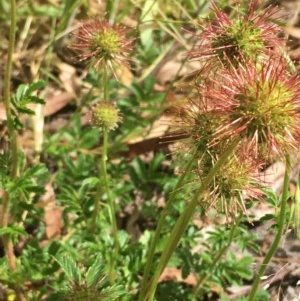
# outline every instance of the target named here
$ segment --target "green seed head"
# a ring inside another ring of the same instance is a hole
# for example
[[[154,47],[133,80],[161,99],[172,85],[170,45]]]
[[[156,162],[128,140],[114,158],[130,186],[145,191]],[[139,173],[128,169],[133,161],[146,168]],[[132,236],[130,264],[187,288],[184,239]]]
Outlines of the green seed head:
[[[99,51],[98,55],[109,56],[120,53],[121,48],[121,44],[120,37],[119,33],[112,28],[106,28],[103,32],[99,33],[100,32],[97,32],[93,35],[92,40],[91,50],[94,51]]]
[[[108,130],[112,130],[116,128],[121,120],[120,113],[119,115],[119,110],[112,104],[105,102],[96,105],[92,110],[92,121],[91,121],[94,126],[99,127],[105,128]]]
[[[287,129],[294,124],[293,118],[291,114],[296,109],[294,103],[290,101],[292,99],[293,95],[292,91],[279,81],[272,85],[267,80],[266,82],[259,84],[259,88],[250,86],[246,87],[247,93],[239,96],[240,105],[238,109],[237,115],[244,116],[244,122],[248,122],[247,133],[251,138],[256,133],[260,133],[258,143],[265,143],[269,138],[268,132],[271,132],[275,134],[277,138],[281,137],[284,138]]]
[[[212,42],[212,46],[215,50],[215,52],[219,58],[224,64],[228,64],[228,61],[235,66],[241,62],[241,58],[253,59],[263,50],[264,46],[264,42],[262,36],[261,29],[254,26],[254,24],[251,20],[245,23],[243,20],[236,20],[232,22],[231,26],[225,27],[223,33],[215,36]]]

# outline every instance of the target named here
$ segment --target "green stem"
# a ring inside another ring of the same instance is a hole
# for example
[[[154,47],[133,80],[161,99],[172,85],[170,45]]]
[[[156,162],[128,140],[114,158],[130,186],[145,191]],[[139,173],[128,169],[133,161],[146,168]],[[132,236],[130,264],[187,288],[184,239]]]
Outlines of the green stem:
[[[144,295],[147,289],[149,282],[149,277],[151,269],[156,246],[158,243],[159,239],[164,223],[165,219],[172,207],[176,196],[176,192],[181,188],[184,182],[185,177],[189,174],[193,166],[194,161],[196,152],[191,158],[184,169],[184,173],[182,173],[165,207],[162,212],[158,221],[156,229],[154,235],[151,239],[149,248],[142,282],[138,301],[144,301]]]
[[[11,19],[8,50],[7,54],[6,69],[4,77],[4,103],[6,114],[7,122],[8,134],[10,138],[10,143],[9,147],[11,151],[11,158],[9,163],[10,173],[10,180],[12,181],[16,178],[17,174],[18,150],[17,143],[17,139],[16,132],[14,126],[11,112],[10,93],[11,70],[12,68],[12,57],[14,49],[15,40],[16,20],[16,5],[14,0],[11,0]],[[7,235],[3,235],[2,239],[6,255],[8,260],[9,266],[12,271],[16,270],[16,265],[15,258],[11,241]],[[1,215],[1,228],[7,227],[10,218],[9,213],[10,195],[6,190],[3,197]]]
[[[6,113],[7,121],[8,132],[10,139],[11,160],[10,161],[10,175],[12,179],[17,176],[18,160],[18,154],[17,137],[15,129],[11,111],[10,94],[10,87],[12,64],[12,59],[14,48],[15,42],[16,20],[16,4],[14,0],[11,0],[11,20],[9,38],[9,42],[7,55],[6,68],[4,80],[4,104]]]
[[[168,262],[176,248],[188,225],[195,211],[195,209],[199,201],[199,197],[211,182],[216,174],[232,153],[240,140],[238,136],[220,158],[208,174],[201,184],[201,186],[183,212],[177,221],[168,239],[165,247],[162,253],[148,289],[145,293],[144,299],[139,300],[146,300],[153,301],[159,277],[166,266]]]
[[[97,218],[99,214],[100,206],[100,201],[103,190],[103,182],[107,180],[107,176],[104,176],[104,172],[106,175],[106,169],[107,147],[107,131],[104,127],[103,130],[103,137],[102,154],[100,160],[100,166],[99,183],[97,186],[95,198],[94,209],[92,219],[91,228],[93,233],[95,233],[96,229]],[[103,98],[105,102],[108,101],[108,78],[107,69],[103,67],[103,78],[102,82],[103,94]],[[105,177],[106,179],[103,178]]]
[[[260,282],[263,275],[270,261],[274,255],[277,249],[281,239],[283,233],[285,222],[286,208],[288,196],[289,180],[290,159],[287,156],[286,161],[286,168],[282,193],[280,205],[280,209],[278,219],[278,223],[277,232],[272,245],[271,246],[264,259],[256,276],[253,284],[252,289],[248,298],[248,301],[252,301],[255,300],[255,296],[259,287]]]
[[[102,175],[101,168],[100,169],[99,178],[99,182],[96,188],[96,193],[95,197],[94,208],[92,217],[91,228],[92,233],[96,233],[97,223],[97,218],[99,214],[100,206],[100,201],[102,193],[102,184],[101,179]],[[101,160],[102,162],[102,158],[101,156]],[[101,167],[101,162],[100,165]]]
[[[103,97],[105,102],[107,102],[109,100],[108,93],[108,73],[106,68],[103,68]]]
[[[114,248],[112,254],[110,266],[109,271],[109,280],[112,285],[115,279],[115,265],[119,250],[118,230],[117,227],[116,213],[114,201],[112,198],[108,182],[107,167],[108,138],[108,131],[107,127],[103,126],[102,128],[103,132],[102,155],[101,154],[100,169],[99,182],[96,193],[95,206],[92,219],[92,228],[94,232],[96,228],[96,222],[99,212],[101,194],[104,190],[108,201],[109,215],[112,227],[112,233],[114,240]],[[103,70],[103,82],[102,80],[103,88],[103,96],[104,102],[108,102],[108,73],[106,67]]]
[[[10,181],[16,179],[18,172],[18,153],[17,134],[15,130],[14,123],[12,116],[11,107],[11,100],[10,87],[12,67],[12,60],[14,49],[15,43],[16,21],[16,4],[15,0],[10,0],[10,17],[11,21],[10,23],[9,42],[8,47],[6,64],[6,68],[4,76],[4,105],[6,114],[8,134],[10,138],[9,145],[11,154],[11,158],[9,163],[9,167]],[[3,235],[2,238],[3,244],[9,267],[11,271],[15,271],[17,268],[16,264],[16,260],[11,239],[8,235]],[[10,203],[10,195],[6,190],[3,196],[1,212],[0,227],[5,228],[9,225],[9,220],[13,219],[10,215],[9,211]],[[23,301],[24,299],[20,288],[17,284],[15,287],[16,297],[18,301]]]
[[[109,277],[111,285],[114,281],[115,269],[114,270],[115,261],[117,257],[119,250],[119,246],[118,233],[116,217],[115,206],[113,199],[112,199],[108,183],[107,170],[106,161],[107,163],[107,156],[108,136],[108,132],[106,128],[103,128],[103,146],[102,151],[101,170],[102,178],[104,189],[106,193],[109,205],[109,211],[114,241],[114,247],[113,254],[112,259],[113,257],[112,263],[110,269],[110,273]]]

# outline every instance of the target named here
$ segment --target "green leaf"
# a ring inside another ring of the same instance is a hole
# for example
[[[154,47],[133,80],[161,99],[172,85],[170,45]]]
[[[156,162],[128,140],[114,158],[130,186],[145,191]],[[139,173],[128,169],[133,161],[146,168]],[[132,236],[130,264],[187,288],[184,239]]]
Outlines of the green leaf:
[[[245,256],[238,262],[235,269],[237,274],[241,277],[245,279],[249,280],[252,278],[253,274],[251,269],[250,268],[251,263],[252,265],[253,259],[251,256]]]
[[[64,255],[62,255],[57,258],[56,256],[55,259],[59,264],[60,265],[71,282],[75,282],[80,283],[81,281],[81,272],[77,265],[76,264],[75,260],[70,256]]]
[[[26,92],[28,88],[28,86],[24,84],[20,84],[17,89],[16,94],[17,101],[18,100],[20,100]]]
[[[122,286],[118,285],[115,286],[109,287],[108,287],[104,289],[101,289],[101,294],[100,292],[101,300],[102,301],[112,301],[117,300],[120,296],[125,294],[124,288]]]
[[[141,15],[141,22],[144,23],[151,22],[157,12],[158,8],[158,4],[156,0],[149,0],[144,2],[144,4]],[[143,29],[140,33],[140,37],[142,45],[146,48],[149,48],[152,44],[153,40],[152,42],[153,29],[151,27],[147,27],[149,28]]]
[[[146,181],[147,177],[147,170],[144,163],[143,162],[140,158],[136,158],[132,163],[133,170],[135,174],[138,181],[136,182],[145,181]]]
[[[18,108],[18,112],[24,114],[30,115],[34,115],[35,113],[34,111],[25,107],[19,106]]]
[[[105,279],[104,269],[101,258],[100,256],[96,258],[96,259],[92,266],[89,268],[86,274],[86,278],[88,286],[88,287],[93,286],[99,286],[101,282]]]
[[[99,178],[95,177],[90,177],[86,179],[82,182],[82,187],[89,186],[90,188],[94,187],[98,184],[99,184],[100,181]]]
[[[40,80],[37,81],[32,83],[28,86],[28,94],[30,94],[35,91],[39,90],[45,87],[46,83],[44,82],[46,81]]]
[[[7,235],[11,237],[22,236],[28,237],[28,233],[22,227],[18,226],[7,226],[9,227],[0,228],[0,236],[5,235]]]
[[[22,114],[34,115],[34,111],[26,107],[30,104],[43,104],[45,103],[43,99],[35,95],[31,94],[35,92],[40,89],[41,89],[45,86],[45,82],[40,80],[29,85],[22,84],[18,86],[16,93],[13,96],[11,100],[12,104],[12,111],[14,122],[16,128],[22,128],[22,124],[19,118],[19,115]]]
[[[164,154],[160,153],[158,153],[153,159],[150,164],[150,168],[151,172],[155,172],[159,167],[161,167],[162,164],[165,159],[165,158]]]
[[[9,193],[16,194],[22,194],[25,198],[27,201],[29,198],[29,194],[32,192],[36,193],[40,193],[44,192],[44,186],[38,185],[36,181],[42,178],[44,181],[47,175],[48,175],[48,171],[45,166],[41,164],[27,169],[21,176],[12,181],[6,183],[5,188]]]

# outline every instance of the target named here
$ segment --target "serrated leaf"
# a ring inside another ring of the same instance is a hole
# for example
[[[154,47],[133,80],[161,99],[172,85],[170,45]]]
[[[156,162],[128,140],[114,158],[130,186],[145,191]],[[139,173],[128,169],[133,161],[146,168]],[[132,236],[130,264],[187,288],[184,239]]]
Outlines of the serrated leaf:
[[[97,257],[97,258],[93,264],[88,270],[86,274],[86,278],[88,286],[88,287],[93,286],[97,286],[98,288],[105,278],[106,277],[102,275],[105,275],[101,257]]]
[[[88,186],[91,187],[95,187],[98,183],[99,185],[99,180],[100,182],[99,178],[95,177],[90,177],[86,179],[82,182],[82,187]]]
[[[141,180],[146,181],[147,171],[144,164],[140,158],[136,158],[132,163],[133,168],[136,174],[140,181]]]
[[[249,267],[252,262],[253,262],[253,258],[250,256],[245,256],[237,263],[236,267],[236,271],[239,276],[245,279],[249,280],[251,279],[253,275],[252,271]]]
[[[20,100],[26,93],[26,92],[28,89],[28,85],[22,84],[20,84],[17,89],[15,96],[16,96],[16,100]]]
[[[0,236],[5,235],[9,235],[10,237],[17,236],[23,236],[27,237],[28,235],[28,233],[22,228],[18,226],[7,226],[9,227],[0,228]]]
[[[108,287],[104,289],[101,289],[101,301],[113,301],[117,299],[122,295],[125,293],[125,292],[122,286],[118,285],[110,287]]]
[[[15,125],[17,129],[18,128],[22,127],[22,124],[19,119],[19,114],[25,114],[34,115],[35,112],[27,107],[28,104],[43,104],[45,103],[43,99],[31,94],[45,86],[45,82],[40,80],[29,85],[21,84],[19,85],[15,94],[11,99],[12,103],[12,109],[13,117],[15,121]]]
[[[237,269],[236,271],[237,273],[241,278],[249,280],[252,279],[253,275],[253,274],[250,269]]]
[[[247,266],[253,263],[253,257],[251,256],[245,256],[237,263],[241,266],[244,266],[249,267]]]
[[[55,259],[59,264],[60,265],[71,282],[75,282],[80,283],[81,281],[81,272],[76,263],[74,259],[70,256],[64,255],[62,255],[57,258],[56,256]]]
[[[29,115],[34,115],[35,113],[34,111],[25,107],[18,107],[18,112],[21,113]]]
[[[25,173],[25,177],[31,177],[33,176],[38,177],[43,176],[48,173],[48,171],[45,165],[41,164],[39,165],[34,166],[29,169],[27,169]]]
[[[33,83],[29,85],[28,90],[28,94],[30,94],[35,91],[39,90],[45,87],[45,83],[46,85],[45,81],[41,80],[37,80],[39,81],[33,82]]]
[[[28,192],[37,193],[41,193],[45,192],[45,188],[37,185],[27,185],[26,187],[26,191]]]
[[[5,184],[5,188],[9,193],[13,193],[17,194],[19,193],[24,195],[27,200],[29,197],[29,193],[31,192],[40,193],[44,192],[44,187],[37,184],[36,181],[37,180],[43,177],[43,181],[48,172],[48,171],[44,165],[37,165],[33,167],[26,170],[24,174],[17,178],[13,181],[8,182]]]
[[[42,98],[35,96],[31,95],[27,95],[27,96],[22,99],[21,99],[20,103],[21,105],[25,105],[31,103],[40,104],[44,104],[45,102]]]
[[[160,154],[157,154],[151,162],[150,164],[150,168],[152,172],[156,171],[162,164],[165,159],[165,157],[162,153],[158,153]]]

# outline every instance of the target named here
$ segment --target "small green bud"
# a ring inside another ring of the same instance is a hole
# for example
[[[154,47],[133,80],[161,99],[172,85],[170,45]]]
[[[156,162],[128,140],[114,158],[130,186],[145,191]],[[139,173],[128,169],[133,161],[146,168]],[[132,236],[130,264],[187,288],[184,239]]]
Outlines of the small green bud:
[[[101,102],[92,108],[92,118],[91,122],[93,126],[106,128],[108,130],[112,130],[116,128],[121,120],[121,117],[118,110],[115,105],[112,104],[107,102]]]

